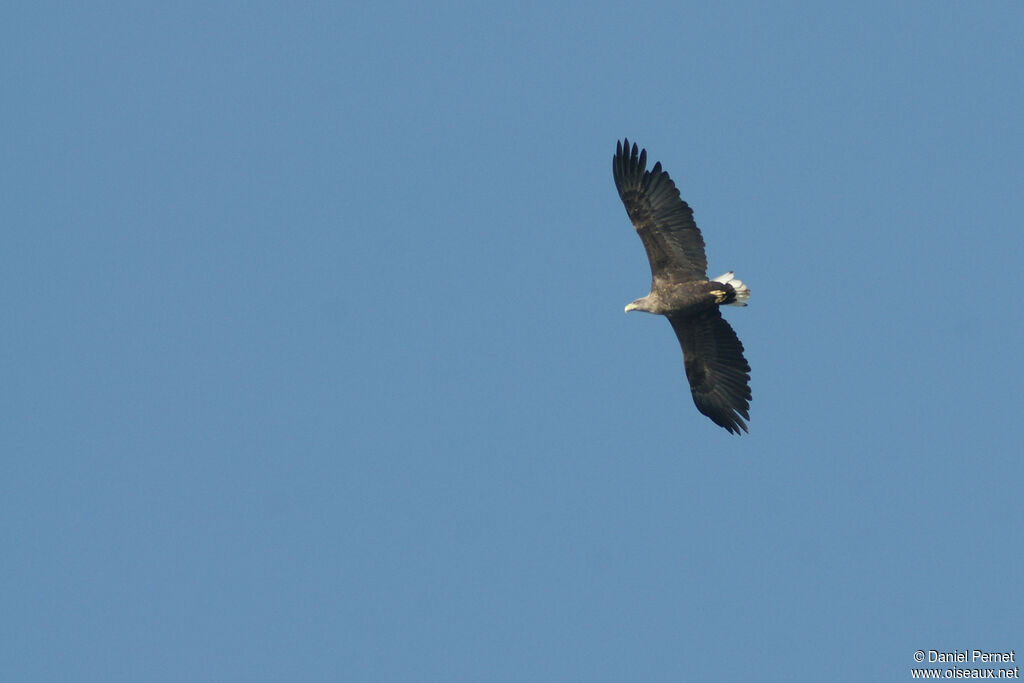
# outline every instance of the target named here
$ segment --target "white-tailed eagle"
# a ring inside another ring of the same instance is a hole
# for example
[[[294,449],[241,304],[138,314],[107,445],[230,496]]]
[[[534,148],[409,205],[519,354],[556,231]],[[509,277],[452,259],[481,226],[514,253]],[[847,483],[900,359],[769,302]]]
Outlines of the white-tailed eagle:
[[[743,355],[743,346],[718,309],[722,305],[746,306],[751,291],[730,272],[710,280],[707,276],[707,263],[703,238],[693,219],[693,213],[659,161],[650,172],[646,170],[646,150],[639,150],[626,139],[619,143],[613,161],[614,180],[629,217],[644,245],[651,266],[652,280],[650,293],[626,306],[625,311],[637,310],[667,316],[682,347],[685,371],[697,409],[731,433],[746,432],[751,394],[749,386],[750,367]]]

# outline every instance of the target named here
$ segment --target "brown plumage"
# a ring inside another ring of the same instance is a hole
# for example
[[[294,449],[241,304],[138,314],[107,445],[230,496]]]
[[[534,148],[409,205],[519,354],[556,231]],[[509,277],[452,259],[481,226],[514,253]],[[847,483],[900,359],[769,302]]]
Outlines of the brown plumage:
[[[751,394],[749,386],[749,366],[743,354],[743,347],[732,328],[721,316],[719,305],[745,306],[750,290],[730,272],[712,280],[708,279],[704,240],[694,221],[692,209],[682,200],[674,183],[658,161],[650,172],[646,170],[646,152],[627,140],[619,142],[613,162],[614,180],[628,215],[643,243],[651,266],[652,281],[650,294],[627,305],[626,311],[638,310],[667,316],[682,347],[686,374],[697,409],[731,433],[747,432]]]

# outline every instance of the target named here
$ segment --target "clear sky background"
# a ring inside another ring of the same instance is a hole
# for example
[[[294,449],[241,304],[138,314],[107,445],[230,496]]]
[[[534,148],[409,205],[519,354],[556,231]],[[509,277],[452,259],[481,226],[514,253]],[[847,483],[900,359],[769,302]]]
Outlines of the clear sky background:
[[[3,71],[0,302],[3,312],[0,438],[0,679],[7,681],[448,681],[909,680],[915,649],[1015,650],[1024,656],[1024,461],[1021,201],[1024,188],[1024,9],[1018,2],[720,3],[505,3],[26,3],[3,10],[0,64]],[[749,308],[726,310],[753,367],[750,435],[732,437],[694,409],[670,325],[622,306],[649,291],[649,265],[612,184],[611,156],[623,135],[637,141],[672,174],[704,232],[712,275],[733,269],[754,291]]]

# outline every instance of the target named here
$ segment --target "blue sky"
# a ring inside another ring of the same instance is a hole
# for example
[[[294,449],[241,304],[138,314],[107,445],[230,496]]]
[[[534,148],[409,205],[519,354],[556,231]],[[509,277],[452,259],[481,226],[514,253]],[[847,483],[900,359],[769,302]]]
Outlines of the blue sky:
[[[1024,11],[1018,3],[529,3],[188,3],[180,5],[28,3],[3,11],[2,311],[0,679],[15,681],[456,681],[909,680],[915,649],[1024,650],[1020,581],[1024,511],[1020,197],[1024,167]],[[650,286],[647,261],[612,185],[611,156],[623,135],[637,141],[674,176],[706,237],[711,275],[733,269],[754,291],[749,308],[726,310],[752,365],[751,434],[734,438],[694,410],[675,337],[664,320],[622,310]]]

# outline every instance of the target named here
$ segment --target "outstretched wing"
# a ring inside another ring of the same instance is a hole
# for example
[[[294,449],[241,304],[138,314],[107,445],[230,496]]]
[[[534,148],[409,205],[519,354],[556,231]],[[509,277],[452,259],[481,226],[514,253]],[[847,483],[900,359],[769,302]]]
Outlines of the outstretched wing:
[[[749,420],[749,403],[751,396],[749,385],[749,365],[744,357],[742,344],[731,327],[722,317],[719,308],[715,307],[694,316],[667,316],[683,349],[685,371],[696,406],[700,412],[731,433],[747,432],[745,420]]]
[[[666,171],[662,171],[659,161],[650,172],[646,170],[646,150],[639,151],[635,142],[631,148],[627,139],[617,144],[617,151],[613,161],[613,174],[616,186],[630,219],[643,243],[649,259],[653,279],[662,283],[685,282],[707,279],[707,266],[704,241],[694,221],[692,209],[681,198],[678,190]]]

